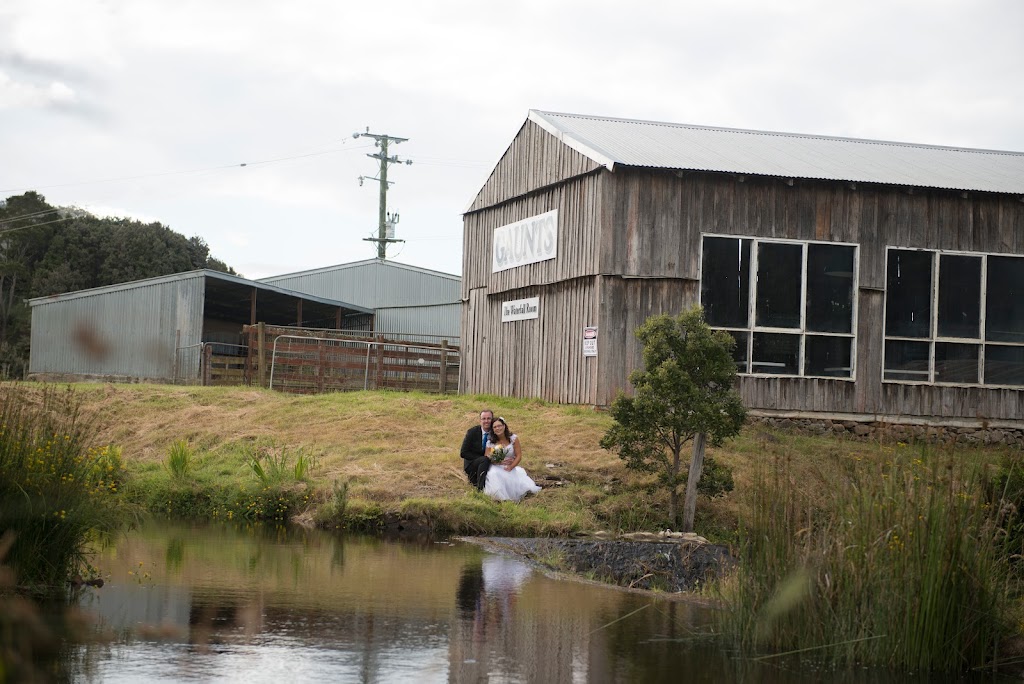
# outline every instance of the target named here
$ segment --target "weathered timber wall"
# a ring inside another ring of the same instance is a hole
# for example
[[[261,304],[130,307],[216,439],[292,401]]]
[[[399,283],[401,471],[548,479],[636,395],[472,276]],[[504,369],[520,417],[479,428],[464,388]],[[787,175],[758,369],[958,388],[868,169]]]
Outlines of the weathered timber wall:
[[[501,158],[467,211],[472,212],[499,204],[513,198],[519,198],[537,190],[592,171],[602,166],[598,163],[568,147],[532,121],[527,121]]]
[[[462,297],[467,300],[472,289],[486,287],[490,294],[531,286],[547,284],[587,275],[594,275],[597,271],[597,252],[601,215],[599,203],[602,181],[602,175],[591,174],[482,212],[467,214],[464,218]],[[492,237],[495,229],[554,209],[559,210],[557,258],[492,273]]]
[[[608,221],[600,243],[600,272],[626,275],[698,278],[701,233],[860,243],[860,288],[885,289],[885,246],[1024,254],[1024,204],[1009,196],[970,192],[966,198],[953,191],[919,189],[909,192],[899,188],[796,179],[792,187],[779,179],[746,176],[744,180],[728,174],[668,172],[621,168],[614,173],[603,173],[602,202]]]
[[[881,383],[884,321],[885,246],[1024,254],[1024,205],[1010,197],[973,193],[964,198],[957,193],[916,189],[913,194],[897,188],[796,180],[791,187],[779,179],[739,178],[722,174],[682,174],[623,169],[605,176],[602,204],[608,220],[600,246],[601,272],[637,276],[693,279],[694,289],[683,305],[697,303],[701,233],[860,243],[856,381],[815,379],[743,377],[738,385],[745,404],[752,408],[894,416],[941,416],[1024,421],[1024,393],[1018,390]],[[624,386],[629,369],[641,363],[640,349],[635,344],[622,361],[604,358],[599,381],[601,404]],[[601,333],[634,329],[640,315],[629,310],[633,305],[626,302],[608,307]],[[680,309],[669,306],[662,311],[675,314]]]
[[[535,397],[559,403],[597,404],[597,358],[585,358],[582,354],[582,328],[599,324],[595,278],[578,278],[541,287],[537,286],[490,295],[483,287],[472,290],[463,312],[462,362],[463,368],[461,391],[469,393],[490,393],[502,396]],[[501,306],[503,301],[525,298],[540,296],[538,319],[501,323]]]
[[[620,390],[630,392],[628,376],[633,369],[642,365],[642,348],[634,332],[650,316],[665,313],[674,315],[697,302],[699,288],[697,281],[680,279],[647,279],[600,276],[599,281],[600,315],[598,342],[598,356],[600,367],[596,405],[609,405]]]

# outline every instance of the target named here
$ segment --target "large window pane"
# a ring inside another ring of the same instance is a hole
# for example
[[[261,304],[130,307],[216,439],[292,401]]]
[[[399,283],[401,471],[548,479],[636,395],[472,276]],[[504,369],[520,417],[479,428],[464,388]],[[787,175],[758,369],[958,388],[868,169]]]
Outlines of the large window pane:
[[[935,381],[938,382],[975,384],[979,382],[979,366],[978,361],[979,345],[969,344],[958,344],[937,342],[935,346]]]
[[[887,267],[885,332],[886,336],[917,337],[930,337],[930,323],[932,280],[932,252],[924,251],[894,250],[888,252]]]
[[[800,335],[766,333],[754,333],[751,372],[756,373],[791,375],[798,374],[799,349]]]
[[[998,385],[1024,385],[1024,347],[1017,347],[993,345],[985,345],[985,373],[984,380],[985,384]]]
[[[749,332],[727,331],[734,339],[736,344],[732,351],[732,355],[737,368],[737,373],[748,373],[748,350]]]
[[[723,327],[748,327],[751,239],[705,237],[703,242],[702,263],[701,300],[708,325]]]
[[[987,272],[986,339],[994,341],[1024,342],[1024,258],[999,256],[988,256]]]
[[[885,340],[885,359],[884,380],[904,380],[925,382],[929,381],[929,350],[930,344],[926,342],[916,342],[896,340]]]
[[[804,374],[810,376],[841,377],[852,377],[851,350],[852,338],[827,336],[812,336],[808,335],[805,342],[805,367]]]
[[[758,326],[785,328],[799,328],[802,283],[803,279],[802,262],[802,244],[758,243],[756,322]]]
[[[805,324],[808,331],[845,333],[852,333],[853,303],[853,277],[855,248],[847,246],[820,244],[809,244],[807,260],[807,283]]]
[[[939,337],[978,338],[980,333],[981,282],[981,269],[982,259],[978,256],[952,255],[942,254],[940,258],[937,325]]]

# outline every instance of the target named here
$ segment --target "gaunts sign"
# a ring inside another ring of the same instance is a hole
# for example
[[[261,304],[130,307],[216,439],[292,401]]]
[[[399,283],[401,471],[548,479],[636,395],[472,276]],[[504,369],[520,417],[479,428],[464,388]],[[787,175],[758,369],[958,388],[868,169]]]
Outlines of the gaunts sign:
[[[548,212],[510,224],[496,228],[494,232],[492,246],[492,273],[528,264],[555,258],[557,254],[558,210],[553,210]]]

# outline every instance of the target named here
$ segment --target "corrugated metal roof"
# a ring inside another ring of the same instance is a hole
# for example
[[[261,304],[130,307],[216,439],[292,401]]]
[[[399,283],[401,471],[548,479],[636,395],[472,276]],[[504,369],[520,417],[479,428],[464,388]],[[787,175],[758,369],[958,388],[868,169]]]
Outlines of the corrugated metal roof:
[[[316,295],[289,289],[268,283],[250,280],[222,272],[206,269],[196,270],[78,291],[34,298],[27,301],[32,306],[128,290],[155,285],[198,278],[211,278],[253,287],[258,290],[272,292],[329,305],[336,306],[363,313],[373,313],[372,309]]]
[[[613,170],[616,165],[874,183],[908,186],[1024,194],[1024,153],[923,145],[893,142],[711,127],[599,117],[531,110],[529,118],[572,148]]]
[[[306,292],[320,296],[355,302],[362,306],[377,309],[381,307],[426,305],[457,302],[461,302],[461,277],[378,259],[360,261],[307,271],[264,278],[260,282],[271,283],[300,292]]]
[[[387,267],[393,267],[448,279],[461,281],[461,276],[396,262],[378,259],[368,259],[360,261],[340,264],[302,271],[271,276],[258,280],[262,281],[273,281],[279,279],[297,276],[310,275],[343,270],[374,264]]]

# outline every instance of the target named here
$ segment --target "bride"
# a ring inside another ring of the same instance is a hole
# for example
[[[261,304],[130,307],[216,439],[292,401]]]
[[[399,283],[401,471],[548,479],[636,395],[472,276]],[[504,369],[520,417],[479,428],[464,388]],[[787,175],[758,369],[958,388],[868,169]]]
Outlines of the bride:
[[[522,456],[522,448],[517,435],[513,434],[502,417],[495,417],[492,422],[485,453],[492,465],[488,469],[483,492],[499,501],[520,501],[526,494],[541,492],[541,487],[535,484],[523,468],[518,466]]]

